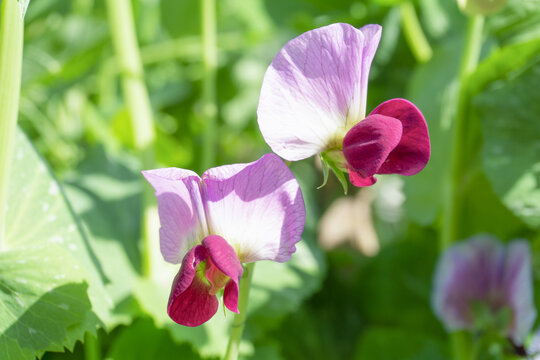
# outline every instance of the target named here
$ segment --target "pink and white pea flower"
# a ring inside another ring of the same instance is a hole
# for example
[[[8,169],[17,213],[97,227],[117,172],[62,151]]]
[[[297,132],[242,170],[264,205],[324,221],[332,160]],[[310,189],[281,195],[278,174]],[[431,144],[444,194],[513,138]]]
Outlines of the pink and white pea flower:
[[[268,68],[263,81],[257,113],[259,126],[264,139],[275,153],[288,161],[297,161],[320,153],[322,158],[340,178],[341,171],[348,171],[351,184],[361,187],[373,185],[376,181],[375,174],[390,174],[413,175],[425,168],[430,156],[430,141],[426,122],[422,114],[415,105],[405,99],[391,99],[379,105],[366,117],[367,86],[370,67],[380,39],[382,28],[378,25],[367,25],[359,29],[347,24],[339,23],[309,31],[288,42],[277,54]]]
[[[537,313],[534,306],[533,291],[533,283],[529,243],[524,240],[514,240],[505,246],[491,236],[478,236],[453,245],[439,258],[434,278],[432,297],[432,304],[434,311],[448,331],[468,330],[473,331],[494,331],[504,337],[508,337],[514,345],[522,345],[532,329]]]
[[[144,176],[154,188],[158,203],[160,222],[160,246],[163,257],[168,262],[182,265],[173,283],[167,310],[169,315],[175,322],[187,326],[198,326],[209,320],[217,312],[218,300],[217,295],[223,288],[223,304],[231,311],[238,313],[239,282],[243,273],[242,263],[248,263],[260,260],[287,261],[296,250],[295,245],[300,240],[305,221],[305,207],[299,184],[292,173],[279,157],[273,154],[268,154],[251,163],[221,166],[207,170],[201,177],[189,170],[170,168],[143,171]]]

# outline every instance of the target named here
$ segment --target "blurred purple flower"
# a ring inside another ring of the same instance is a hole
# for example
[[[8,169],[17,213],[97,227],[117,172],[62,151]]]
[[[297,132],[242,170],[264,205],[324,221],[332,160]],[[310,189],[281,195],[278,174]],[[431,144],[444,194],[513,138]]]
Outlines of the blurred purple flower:
[[[274,58],[265,75],[261,91],[258,109],[258,123],[264,138],[275,153],[290,161],[301,160],[320,153],[340,171],[348,171],[351,182],[357,186],[369,186],[376,182],[375,174],[391,174],[414,175],[424,168],[430,158],[430,144],[426,121],[420,111],[409,101],[402,99],[389,100],[380,105],[366,117],[366,106],[368,75],[381,35],[381,25],[368,25],[358,29],[346,24],[339,23],[309,31],[288,42]]]
[[[449,331],[466,330],[485,330],[486,327],[508,337],[516,344],[522,344],[532,327],[536,316],[536,309],[534,309],[530,251],[528,243],[523,240],[514,240],[506,246],[488,235],[472,238],[452,246],[440,257],[435,274],[432,300],[433,310]]]
[[[155,189],[160,219],[160,248],[165,260],[174,264],[183,263],[173,283],[168,305],[168,314],[177,323],[188,326],[198,326],[209,320],[216,313],[218,306],[217,294],[222,288],[224,305],[231,311],[237,312],[239,285],[243,272],[242,264],[260,260],[287,261],[296,250],[295,245],[300,239],[305,220],[305,208],[300,188],[291,171],[276,155],[268,154],[256,161],[246,164],[227,165],[207,170],[201,178],[193,171],[174,168],[170,168],[142,171],[145,177]]]

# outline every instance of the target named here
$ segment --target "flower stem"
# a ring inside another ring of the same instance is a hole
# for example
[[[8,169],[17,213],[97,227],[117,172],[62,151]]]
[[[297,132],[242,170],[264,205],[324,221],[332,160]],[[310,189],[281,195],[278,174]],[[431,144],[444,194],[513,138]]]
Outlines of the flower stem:
[[[133,18],[133,12],[130,0],[107,0],[107,8],[110,29],[118,67],[120,71],[122,88],[129,112],[133,133],[134,145],[140,158],[143,169],[150,169],[155,167],[155,158],[153,148],[155,136],[152,111],[148,92],[144,81],[144,77]],[[153,193],[148,185],[143,192],[143,230],[142,273],[146,276],[150,275],[151,268],[152,238],[155,232],[152,225]]]
[[[452,334],[451,339],[451,345],[453,360],[475,360],[476,356],[474,355],[473,348],[472,340],[470,334],[464,331],[460,331]]]
[[[203,148],[201,165],[204,170],[214,165],[215,160],[215,156],[217,116],[216,76],[217,68],[217,47],[216,4],[215,0],[201,0],[202,46],[202,57],[204,72],[202,87],[201,105],[202,119],[204,125],[203,140]]]
[[[461,215],[463,211],[463,188],[466,173],[470,163],[470,145],[478,141],[470,138],[476,136],[471,119],[467,117],[467,112],[470,102],[468,91],[468,79],[476,68],[479,60],[482,43],[482,35],[484,19],[480,14],[469,18],[464,51],[462,57],[459,78],[459,85],[456,116],[452,143],[451,166],[448,187],[446,193],[443,211],[443,221],[441,235],[441,251],[443,251],[455,241],[463,236],[462,231]],[[472,342],[466,337],[470,334],[455,333],[451,335],[452,349],[452,359],[457,360],[471,360]]]
[[[411,1],[405,1],[400,5],[400,9],[404,34],[407,42],[414,56],[419,63],[427,62],[432,56],[432,49],[423,31],[421,26],[413,4]]]
[[[482,35],[484,19],[480,14],[469,18],[464,52],[463,53],[459,77],[459,89],[456,116],[454,127],[451,166],[449,181],[444,207],[443,220],[441,239],[441,249],[444,249],[461,236],[460,230],[461,226],[460,221],[460,215],[462,212],[462,191],[464,176],[468,163],[467,159],[468,149],[467,144],[470,144],[469,138],[472,133],[468,131],[471,129],[472,125],[467,117],[467,110],[469,105],[468,86],[467,82],[470,75],[475,70],[479,60],[482,43]]]
[[[246,269],[240,283],[238,306],[239,313],[235,314],[226,353],[224,360],[236,360],[238,357],[240,344],[244,328],[247,315],[247,309],[249,292],[254,269],[254,263],[247,264]]]
[[[96,337],[89,333],[85,334],[84,346],[85,360],[101,360],[101,351],[99,341],[96,334]]]
[[[18,114],[21,82],[23,39],[24,22],[19,2],[15,0],[2,0],[1,5],[0,32],[0,152],[0,251],[6,248],[5,229],[7,209],[8,185],[13,148]]]

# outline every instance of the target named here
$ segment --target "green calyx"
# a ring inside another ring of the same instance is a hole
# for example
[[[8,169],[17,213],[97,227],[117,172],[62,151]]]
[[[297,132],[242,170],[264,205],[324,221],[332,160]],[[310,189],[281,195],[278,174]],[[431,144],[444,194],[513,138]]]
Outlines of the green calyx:
[[[320,189],[326,185],[328,178],[328,169],[332,170],[341,184],[343,188],[345,194],[347,194],[348,188],[348,183],[344,173],[348,171],[346,167],[346,161],[344,157],[341,149],[330,149],[320,154],[321,161],[323,173],[323,183],[316,189]]]

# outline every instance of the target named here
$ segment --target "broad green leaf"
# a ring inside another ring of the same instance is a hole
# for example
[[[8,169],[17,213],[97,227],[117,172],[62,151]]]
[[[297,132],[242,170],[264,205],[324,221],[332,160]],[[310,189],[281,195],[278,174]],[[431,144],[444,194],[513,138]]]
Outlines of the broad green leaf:
[[[537,57],[540,52],[540,37],[532,40],[510,45],[496,50],[487,58],[481,62],[470,78],[468,91],[473,96],[484,90],[491,83],[500,79],[507,79],[518,73],[532,61]]]
[[[9,179],[9,192],[7,214],[6,239],[1,257],[0,274],[2,297],[1,303],[11,315],[10,321],[0,321],[0,343],[4,344],[2,351],[9,355],[8,359],[31,359],[47,350],[62,351],[64,347],[72,349],[76,341],[81,339],[85,332],[95,333],[97,327],[108,318],[110,300],[104,290],[102,269],[86,237],[81,233],[79,225],[64,197],[59,186],[22,132],[18,131],[16,136],[14,156]],[[50,317],[40,310],[50,308]],[[62,313],[67,307],[69,315]],[[44,322],[44,327],[38,326],[40,321]],[[12,308],[16,303],[20,308]],[[55,322],[54,326],[45,324]]]
[[[540,224],[540,125],[537,118],[540,111],[540,99],[536,90],[540,79],[540,57],[537,57],[536,63],[515,76],[511,78],[503,79],[493,84],[484,92],[473,99],[473,114],[482,124],[483,146],[482,153],[484,169],[492,185],[495,192],[509,209],[531,227],[538,228]]]
[[[64,346],[73,347],[72,343],[65,342],[69,338],[68,331],[74,332],[73,327],[79,327],[85,320],[92,307],[87,294],[88,286],[84,277],[84,272],[69,252],[58,245],[45,243],[29,247],[25,247],[0,253],[0,324],[0,358],[7,360],[34,359],[37,354],[41,354],[44,350],[63,351]],[[89,327],[88,331],[95,331]]]

